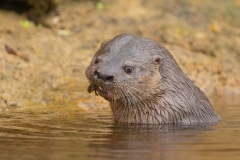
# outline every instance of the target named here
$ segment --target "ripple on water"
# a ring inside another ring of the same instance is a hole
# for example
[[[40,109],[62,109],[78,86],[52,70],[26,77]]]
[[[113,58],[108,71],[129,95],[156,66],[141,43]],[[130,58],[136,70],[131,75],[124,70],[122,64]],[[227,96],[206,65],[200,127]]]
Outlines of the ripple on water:
[[[212,98],[212,102],[215,109],[223,119],[217,126],[199,125],[192,126],[166,125],[132,125],[114,124],[110,110],[106,110],[87,112],[83,112],[78,110],[58,109],[50,109],[43,111],[14,111],[7,113],[1,113],[0,118],[0,158],[3,159],[92,159],[182,159],[238,159],[240,156],[240,141],[239,137],[240,133],[240,100],[225,101],[221,98],[218,99]]]

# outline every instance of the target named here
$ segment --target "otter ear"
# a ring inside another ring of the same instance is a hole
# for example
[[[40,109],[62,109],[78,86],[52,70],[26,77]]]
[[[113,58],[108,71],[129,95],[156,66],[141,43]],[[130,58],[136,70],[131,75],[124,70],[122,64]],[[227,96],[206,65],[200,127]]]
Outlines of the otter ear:
[[[100,48],[102,48],[107,42],[108,41],[104,41],[103,43],[102,41]]]
[[[159,55],[154,55],[153,57],[153,61],[154,65],[159,65],[161,61],[161,59]]]

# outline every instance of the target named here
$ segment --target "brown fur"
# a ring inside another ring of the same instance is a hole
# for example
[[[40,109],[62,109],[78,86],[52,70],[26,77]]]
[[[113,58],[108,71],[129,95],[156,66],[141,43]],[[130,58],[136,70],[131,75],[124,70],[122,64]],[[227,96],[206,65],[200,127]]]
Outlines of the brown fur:
[[[110,104],[115,120],[119,122],[131,123],[154,124],[179,123],[183,124],[204,123],[214,123],[220,121],[221,119],[215,112],[205,95],[187,76],[182,70],[167,49],[160,44],[149,39],[138,37],[128,34],[122,34],[115,37],[108,42],[104,42],[94,56],[90,65],[86,70],[86,75],[90,82],[90,84],[97,86],[95,91],[101,96],[108,100]],[[123,70],[129,65],[132,69],[132,73],[127,73]]]

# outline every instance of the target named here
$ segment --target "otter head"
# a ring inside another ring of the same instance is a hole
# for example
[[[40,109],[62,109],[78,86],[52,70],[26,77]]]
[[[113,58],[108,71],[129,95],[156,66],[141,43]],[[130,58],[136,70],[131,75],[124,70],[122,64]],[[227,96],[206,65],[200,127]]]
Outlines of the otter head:
[[[152,100],[152,97],[159,93],[158,88],[160,81],[159,67],[160,63],[160,56],[152,56],[150,52],[145,49],[146,45],[143,45],[142,39],[140,39],[128,34],[123,34],[116,37],[108,42],[103,42],[99,50],[97,51],[92,60],[89,67],[87,67],[86,71],[86,75],[89,80],[91,84],[89,90],[95,90],[97,94],[101,96],[107,100],[111,102],[116,101],[123,103],[129,103],[126,105],[134,105],[132,103],[146,103],[146,101]]]
[[[90,64],[87,68],[85,73],[90,83],[88,90],[90,92],[95,91],[96,95],[100,95],[105,99],[109,101],[114,116],[117,121],[131,123],[159,124],[168,123],[178,123],[191,122],[190,118],[192,118],[192,122],[197,121],[200,117],[193,118],[192,117],[196,111],[195,106],[190,106],[197,104],[196,97],[191,94],[200,94],[201,99],[205,99],[198,104],[208,102],[207,107],[211,109],[211,105],[208,101],[195,85],[188,78],[182,71],[170,53],[160,44],[150,39],[138,37],[128,34],[122,34],[115,37],[108,42],[103,42],[98,50],[95,54]]]

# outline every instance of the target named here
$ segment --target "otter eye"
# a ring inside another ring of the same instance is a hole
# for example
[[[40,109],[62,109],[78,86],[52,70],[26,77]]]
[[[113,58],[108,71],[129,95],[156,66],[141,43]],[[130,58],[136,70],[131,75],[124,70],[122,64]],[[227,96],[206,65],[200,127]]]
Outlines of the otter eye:
[[[127,65],[124,69],[126,73],[131,73],[133,69],[131,68],[133,67],[128,66]]]
[[[97,64],[101,61],[97,58],[96,59],[94,63]]]

